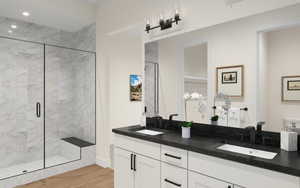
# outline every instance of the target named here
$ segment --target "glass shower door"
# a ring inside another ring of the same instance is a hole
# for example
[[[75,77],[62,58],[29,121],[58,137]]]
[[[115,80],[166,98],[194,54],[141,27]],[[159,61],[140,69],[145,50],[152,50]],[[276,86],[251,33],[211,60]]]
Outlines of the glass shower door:
[[[3,179],[44,168],[44,138],[43,115],[43,93],[44,49],[43,45],[27,42],[3,38],[0,38],[0,138],[0,179]]]

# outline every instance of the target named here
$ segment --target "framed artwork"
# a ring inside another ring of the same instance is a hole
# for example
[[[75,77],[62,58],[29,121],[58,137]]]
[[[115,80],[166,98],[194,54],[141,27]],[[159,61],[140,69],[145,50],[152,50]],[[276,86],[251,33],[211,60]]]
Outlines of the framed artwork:
[[[236,84],[237,82],[237,80],[238,72],[236,71],[232,72],[222,72],[222,84]]]
[[[130,75],[130,101],[142,101],[142,77],[139,75]]]
[[[216,92],[225,94],[231,97],[243,97],[244,93],[244,66],[242,65],[239,65],[235,66],[217,67],[216,74]]]
[[[300,101],[300,76],[285,76],[283,77],[282,78],[282,101]]]

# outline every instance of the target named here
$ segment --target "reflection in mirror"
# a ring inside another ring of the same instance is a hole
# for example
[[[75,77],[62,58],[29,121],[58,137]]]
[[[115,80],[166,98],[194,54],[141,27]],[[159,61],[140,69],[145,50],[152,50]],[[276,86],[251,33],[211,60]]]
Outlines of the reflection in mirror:
[[[146,44],[146,91],[145,95],[147,108],[153,106],[153,113],[149,113],[147,117],[161,116],[166,120],[172,114],[180,114],[175,119],[183,121],[192,121],[200,123],[239,128],[245,128],[249,126],[255,126],[260,122],[266,122],[262,128],[265,131],[271,131],[278,132],[286,127],[300,127],[300,69],[299,64],[300,34],[300,5],[292,6],[256,15],[177,35],[172,36]],[[230,108],[224,108],[225,100],[215,101],[215,97],[221,93],[229,97]],[[151,71],[150,65],[149,61],[153,61],[157,71]],[[212,122],[211,119],[216,120],[215,115],[218,115],[217,122]],[[153,86],[149,85],[148,81],[152,79]]]
[[[260,109],[260,115],[262,120],[266,121],[266,125],[265,129],[277,132],[286,127],[298,126],[300,122],[300,77],[300,66],[299,62],[300,56],[299,52],[300,46],[300,39],[299,35],[300,31],[300,25],[296,26],[282,27],[272,30],[259,33],[260,47],[260,60],[259,64],[261,85],[260,86],[259,94],[261,98]]]
[[[153,117],[159,114],[159,107],[158,100],[159,102],[158,95],[158,84],[159,77],[158,73],[159,69],[158,60],[158,43],[153,42],[145,45],[145,106],[147,107],[146,116],[149,117]]]
[[[195,45],[184,48],[184,85],[185,115],[185,120],[188,121],[207,123],[209,118],[208,116],[207,95],[207,43],[203,43],[201,44]]]

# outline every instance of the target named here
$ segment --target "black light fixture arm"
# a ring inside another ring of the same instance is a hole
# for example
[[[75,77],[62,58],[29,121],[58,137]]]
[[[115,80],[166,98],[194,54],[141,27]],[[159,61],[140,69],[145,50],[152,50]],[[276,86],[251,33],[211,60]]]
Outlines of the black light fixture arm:
[[[175,18],[171,18],[164,20],[165,19],[160,19],[159,24],[159,25],[151,27],[150,23],[148,23],[147,22],[145,31],[148,33],[150,33],[150,31],[155,29],[160,28],[161,30],[165,30],[173,27],[173,25],[175,22],[177,26],[181,20],[182,22],[182,19],[181,19],[179,14],[177,12],[174,17]]]

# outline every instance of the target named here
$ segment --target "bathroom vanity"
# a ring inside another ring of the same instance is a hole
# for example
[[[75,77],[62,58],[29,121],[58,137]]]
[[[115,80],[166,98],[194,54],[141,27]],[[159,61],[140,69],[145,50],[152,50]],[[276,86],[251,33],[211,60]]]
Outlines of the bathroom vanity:
[[[300,86],[299,51],[300,45],[299,7],[288,7],[284,9],[269,12],[176,35],[157,40],[149,35],[150,40],[145,43],[145,95],[144,103],[147,108],[147,118],[155,118],[157,126],[149,127],[165,133],[161,135],[148,135],[135,132],[142,127],[127,127],[113,130],[115,134],[115,182],[116,188],[173,188],[177,187],[202,188],[234,188],[238,187],[255,188],[300,188],[300,154],[296,152],[287,152],[280,149],[280,141],[292,142],[284,145],[290,151],[294,151],[298,144],[297,139],[300,132],[299,106],[300,96]],[[196,129],[192,125],[192,139],[181,139],[181,128],[182,122],[193,122],[200,125]],[[284,135],[294,135],[294,139],[287,138],[280,140],[280,133]],[[170,114],[178,114],[174,119],[180,122],[175,126]],[[293,131],[280,132],[285,129]],[[260,122],[255,130],[256,122]],[[166,122],[162,123],[163,118]]]
[[[174,188],[178,187],[185,188],[261,188],[269,187],[274,188],[300,188],[300,160],[298,152],[285,152],[276,147],[260,146],[261,151],[266,151],[276,153],[276,156],[272,159],[256,157],[218,149],[218,147],[224,145],[223,139],[208,137],[194,136],[190,139],[182,139],[180,133],[176,131],[154,129],[154,130],[163,131],[163,135],[152,136],[135,132],[143,128],[139,126],[133,126],[112,130],[115,134],[114,141],[115,148],[114,153],[115,188],[131,188],[135,187],[142,188]],[[235,142],[234,145],[244,146],[246,144]]]

